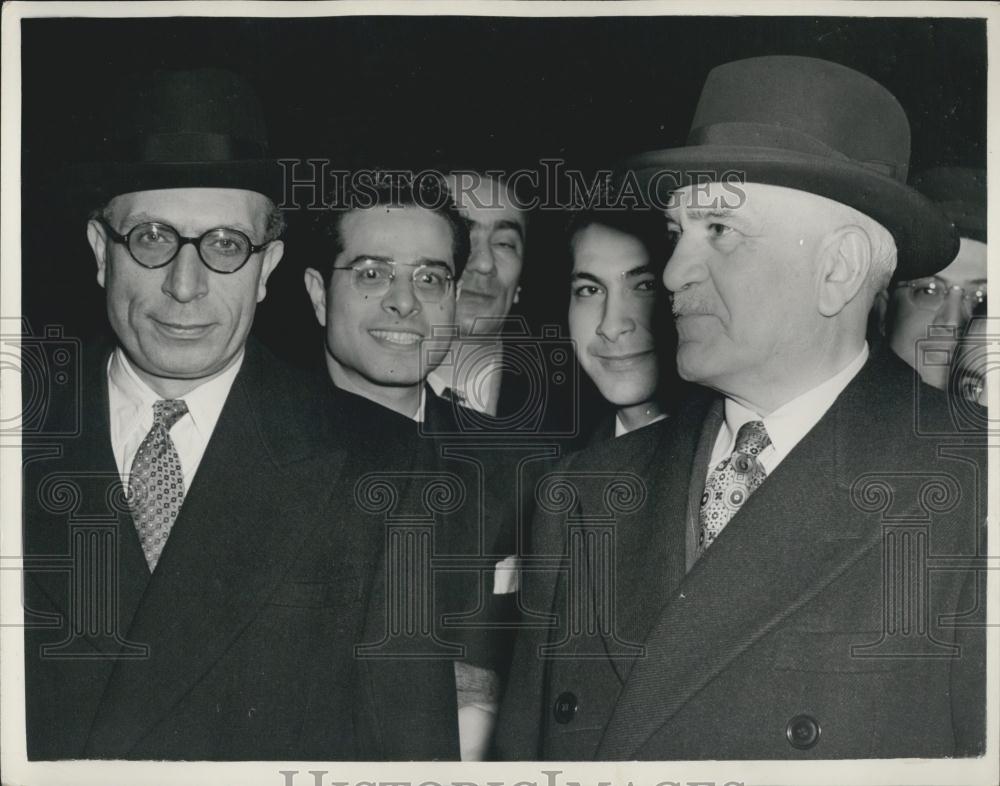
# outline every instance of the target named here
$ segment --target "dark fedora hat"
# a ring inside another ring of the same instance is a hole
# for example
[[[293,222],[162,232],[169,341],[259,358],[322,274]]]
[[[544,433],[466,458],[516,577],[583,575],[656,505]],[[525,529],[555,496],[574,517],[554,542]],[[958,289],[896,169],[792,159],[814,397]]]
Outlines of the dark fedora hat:
[[[257,94],[245,78],[230,71],[218,69],[162,70],[133,76],[121,82],[107,106],[109,110],[107,133],[92,162],[77,166],[73,175],[83,181],[78,184],[94,199],[109,199],[116,195],[147,190],[202,187],[245,189],[261,193],[280,204],[283,184],[279,165],[270,157],[262,108]]]
[[[928,169],[912,178],[912,186],[933,201],[955,225],[960,236],[983,242],[987,242],[987,202],[986,169],[967,167],[947,166]]]
[[[958,252],[958,240],[951,222],[931,201],[906,184],[910,150],[910,128],[904,110],[892,94],[876,81],[845,66],[814,58],[792,56],[763,56],[729,63],[713,68],[705,82],[685,147],[647,152],[628,159],[624,165],[645,185],[655,180],[660,201],[679,184],[724,178],[787,187],[819,195],[849,206],[877,221],[893,234],[898,250],[897,278],[907,279],[933,274],[945,267]]]

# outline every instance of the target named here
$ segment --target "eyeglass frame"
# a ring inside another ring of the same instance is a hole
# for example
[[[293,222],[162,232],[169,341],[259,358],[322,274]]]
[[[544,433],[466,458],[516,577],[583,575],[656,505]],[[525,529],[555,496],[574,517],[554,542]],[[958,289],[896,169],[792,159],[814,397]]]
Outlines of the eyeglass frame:
[[[896,282],[895,289],[906,287],[911,291],[920,288],[926,288],[927,282],[940,283],[942,292],[937,308],[933,309],[935,311],[944,303],[952,292],[957,290],[962,293],[962,301],[969,307],[974,308],[987,300],[987,293],[985,285],[978,285],[972,289],[972,294],[969,294],[969,289],[956,284],[950,284],[934,276],[919,279]],[[931,311],[932,309],[924,308],[915,303],[916,307],[922,310]],[[981,293],[981,296],[976,296],[976,292]]]
[[[411,284],[415,285],[417,273],[424,268],[443,268],[446,272],[445,280],[449,284],[441,299],[445,299],[452,290],[455,279],[454,273],[445,265],[441,263],[423,263],[416,265],[409,263],[401,263],[391,260],[376,259],[372,257],[367,257],[361,262],[356,262],[346,266],[331,265],[330,271],[354,271],[370,262],[376,262],[390,266],[392,271],[389,277],[389,283],[384,294],[389,292],[396,278],[396,269],[398,265],[406,267],[413,267],[413,271],[410,277]],[[422,298],[417,298],[426,303],[436,303],[441,301],[429,301]],[[357,288],[352,280],[352,285],[357,292]],[[414,293],[419,292],[414,285]]]
[[[176,259],[184,245],[189,244],[194,245],[199,259],[204,266],[213,272],[222,275],[228,275],[237,272],[243,268],[254,254],[264,250],[278,238],[273,238],[260,245],[254,244],[251,238],[241,230],[230,227],[221,226],[208,229],[198,237],[188,237],[183,235],[174,227],[164,222],[152,221],[141,222],[132,227],[124,235],[119,232],[101,215],[95,218],[102,224],[114,242],[124,245],[130,256],[135,262],[144,268],[150,270],[160,269],[169,265]],[[178,238],[177,246],[172,256],[164,262],[156,265],[149,265],[139,260],[133,252],[130,245],[129,239],[132,233],[138,228],[151,225],[166,227],[172,231]],[[242,263],[232,270],[219,270],[211,266],[204,258],[200,245],[206,236],[220,230],[237,233],[246,239],[248,244],[248,252]]]

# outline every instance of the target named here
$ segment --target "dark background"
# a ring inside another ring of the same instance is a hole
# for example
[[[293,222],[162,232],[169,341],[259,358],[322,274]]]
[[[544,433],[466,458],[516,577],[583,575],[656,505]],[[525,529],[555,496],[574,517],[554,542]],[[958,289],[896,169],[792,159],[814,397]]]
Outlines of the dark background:
[[[311,19],[35,19],[22,22],[23,109],[23,309],[36,333],[46,324],[62,324],[67,335],[89,337],[104,327],[103,299],[84,229],[90,205],[78,193],[69,164],[94,159],[115,108],[109,100],[120,77],[152,68],[218,66],[243,72],[256,87],[264,103],[273,154],[295,158],[322,157],[344,167],[374,164],[405,166],[435,153],[489,168],[537,167],[541,157],[559,157],[575,168],[608,166],[627,153],[683,144],[705,76],[717,64],[761,54],[800,54],[833,60],[864,72],[889,88],[905,108],[913,131],[911,172],[942,164],[985,166],[986,114],[986,34],[983,20],[724,17],[553,19],[445,17],[342,17]],[[272,278],[268,298],[258,309],[255,333],[286,358],[300,364],[320,358],[320,339],[302,283],[302,271],[318,251],[301,215],[291,217],[284,260]],[[562,214],[549,212],[531,217],[521,310],[531,324],[564,322],[568,291]]]

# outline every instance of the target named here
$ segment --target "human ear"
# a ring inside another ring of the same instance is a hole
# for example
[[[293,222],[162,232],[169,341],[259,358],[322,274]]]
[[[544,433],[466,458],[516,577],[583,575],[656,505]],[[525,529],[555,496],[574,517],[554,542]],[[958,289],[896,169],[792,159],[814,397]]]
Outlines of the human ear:
[[[320,325],[326,327],[326,290],[322,275],[315,269],[311,268],[307,268],[304,273],[304,281],[307,292],[313,305],[315,315]]]
[[[102,289],[105,285],[106,267],[107,238],[105,228],[97,221],[92,219],[88,222],[86,231],[88,243],[91,247],[96,259],[97,267],[97,280]]]
[[[864,285],[871,267],[873,254],[871,241],[864,229],[853,224],[839,228],[831,233],[821,248],[819,262],[820,277],[819,281],[818,310],[824,316],[831,317],[837,315],[852,301],[856,298]]]
[[[283,257],[284,249],[283,241],[279,240],[274,240],[267,247],[264,252],[261,268],[260,276],[258,281],[257,302],[262,302],[266,296],[266,284],[270,275]]]

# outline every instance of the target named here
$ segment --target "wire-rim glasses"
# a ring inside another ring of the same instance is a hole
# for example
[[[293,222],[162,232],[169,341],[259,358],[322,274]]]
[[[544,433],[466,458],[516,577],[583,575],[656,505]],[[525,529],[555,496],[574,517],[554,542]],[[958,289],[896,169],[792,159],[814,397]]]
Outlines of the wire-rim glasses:
[[[967,288],[957,285],[950,285],[941,279],[932,277],[928,278],[898,282],[897,288],[908,287],[910,299],[919,308],[930,311],[937,311],[953,291],[957,291],[961,293],[963,305],[970,310],[985,302],[987,298],[986,284],[973,285]]]
[[[388,260],[368,258],[345,266],[332,266],[333,271],[352,271],[352,284],[358,293],[377,297],[384,296],[389,290],[397,275],[396,266],[413,267],[410,278],[416,295],[422,302],[431,303],[441,302],[451,292],[454,276],[447,266],[440,263],[427,263],[413,266]]]

